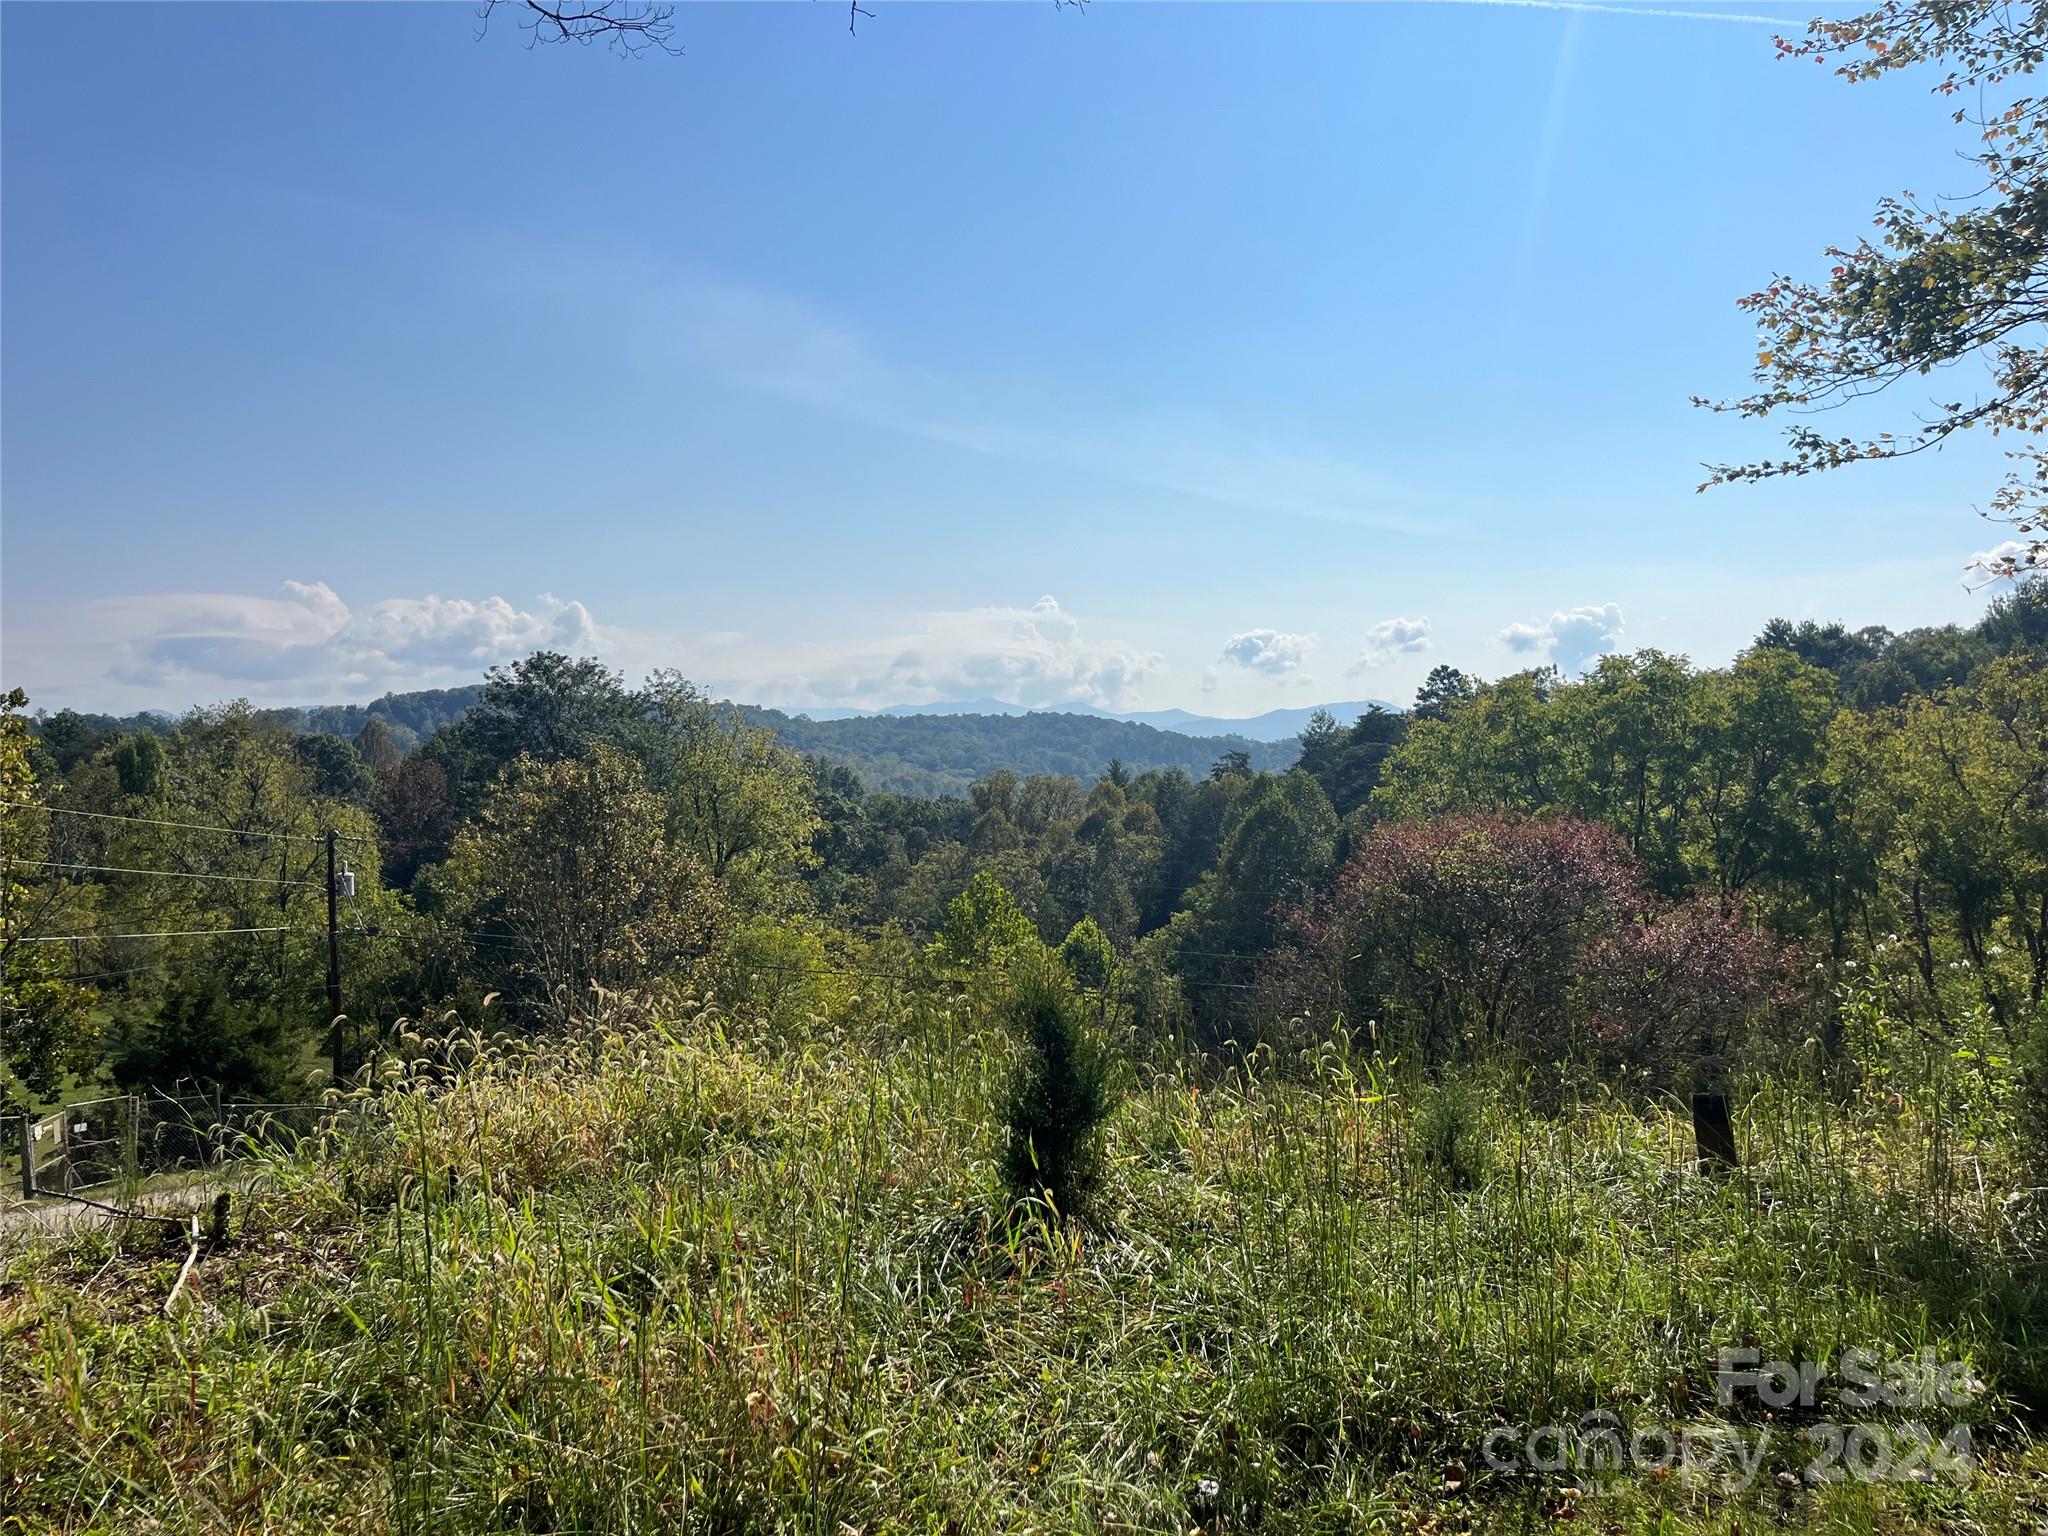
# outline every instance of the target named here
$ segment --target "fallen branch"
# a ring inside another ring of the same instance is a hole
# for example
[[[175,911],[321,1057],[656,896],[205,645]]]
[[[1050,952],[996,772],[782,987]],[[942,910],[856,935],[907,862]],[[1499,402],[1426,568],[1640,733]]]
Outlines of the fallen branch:
[[[82,1196],[54,1190],[39,1189],[35,1190],[38,1196],[65,1201],[99,1211],[115,1218],[133,1221],[160,1223],[176,1230],[185,1224],[177,1217],[156,1215],[145,1211],[126,1209]],[[31,1205],[23,1209],[34,1209]]]
[[[173,1288],[165,1303],[164,1310],[166,1315],[172,1315],[176,1303],[195,1267],[200,1255],[202,1243],[199,1217],[190,1217],[189,1230],[189,1250]]]

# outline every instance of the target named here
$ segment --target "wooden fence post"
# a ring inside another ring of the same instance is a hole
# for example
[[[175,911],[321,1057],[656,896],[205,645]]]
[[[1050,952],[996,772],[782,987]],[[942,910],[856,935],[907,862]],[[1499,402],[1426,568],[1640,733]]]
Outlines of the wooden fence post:
[[[1740,1168],[1740,1159],[1734,1135],[1727,1095],[1719,1093],[1694,1093],[1691,1103],[1698,1166],[1714,1171]]]

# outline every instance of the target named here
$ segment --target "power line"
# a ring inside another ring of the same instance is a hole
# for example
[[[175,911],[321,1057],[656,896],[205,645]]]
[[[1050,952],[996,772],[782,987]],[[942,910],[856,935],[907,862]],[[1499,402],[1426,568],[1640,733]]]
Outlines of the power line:
[[[212,832],[236,837],[286,841],[323,841],[326,833],[302,834],[274,832],[207,824],[80,810],[31,802],[0,801],[0,807],[21,810],[39,810],[47,813],[136,824]],[[338,833],[334,835],[349,841],[366,842],[372,840],[360,835]]]
[[[218,928],[153,932],[35,936],[14,941],[26,943],[90,942],[261,934],[299,932],[312,934],[315,930],[285,926]]]
[[[150,964],[122,969],[70,975],[54,979],[61,982],[72,983],[84,983],[125,977],[156,970],[155,964]]]
[[[323,889],[323,882],[290,879],[268,876],[250,876],[97,865],[46,860],[17,860],[13,862],[34,867],[87,872],[154,876],[195,880],[240,882],[272,886],[290,886]]]

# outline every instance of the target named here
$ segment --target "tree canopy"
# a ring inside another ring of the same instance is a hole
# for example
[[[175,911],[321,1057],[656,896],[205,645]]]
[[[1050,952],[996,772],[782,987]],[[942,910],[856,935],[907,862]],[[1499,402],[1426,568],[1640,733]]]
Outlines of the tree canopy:
[[[1986,578],[2047,568],[2048,425],[2048,218],[2048,100],[2023,89],[2048,50],[2048,9],[1998,0],[1890,0],[1852,17],[1815,19],[1804,38],[1778,40],[1781,57],[1834,61],[1843,80],[1864,83],[1908,68],[1936,70],[1931,89],[1957,103],[1953,119],[1977,135],[1962,155],[1973,175],[1961,196],[1927,199],[1905,191],[1878,203],[1875,234],[1827,249],[1828,274],[1818,279],[1780,275],[1739,302],[1759,327],[1754,393],[1711,406],[1752,418],[1788,418],[1786,457],[1713,466],[1707,484],[1752,481],[1913,456],[1976,428],[2012,438],[2010,471],[1989,506],[2019,534],[1987,559]],[[1825,431],[1813,417],[1967,363],[1980,381],[1907,403],[1890,430]]]

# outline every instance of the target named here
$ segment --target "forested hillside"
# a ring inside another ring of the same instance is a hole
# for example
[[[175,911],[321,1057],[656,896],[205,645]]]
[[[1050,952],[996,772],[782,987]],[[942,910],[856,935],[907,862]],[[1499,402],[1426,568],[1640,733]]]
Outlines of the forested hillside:
[[[1094,715],[1046,711],[1010,714],[877,715],[821,720],[765,708],[742,707],[744,715],[796,749],[848,767],[870,789],[922,796],[960,796],[974,780],[996,771],[1067,774],[1089,783],[1113,760],[1135,771],[1170,768],[1201,775],[1225,753],[1243,752],[1258,771],[1283,769],[1295,760],[1297,743],[1196,736]],[[482,685],[386,695],[369,704],[257,709],[259,722],[292,734],[357,740],[374,717],[389,748],[402,756],[473,707],[482,692]],[[174,727],[173,717],[150,713],[121,717],[66,710],[39,720],[37,730],[52,750],[69,759],[105,740],[142,731],[161,733]]]
[[[1004,1509],[1065,1530],[1063,1485],[1133,1529],[1298,1530],[1367,1502],[1551,1522],[1596,1490],[1628,1531],[1712,1529],[1736,1492],[1771,1495],[1789,1527],[1912,1529],[1921,1482],[1803,1480],[1804,1441],[1773,1441],[1714,1371],[1715,1350],[1935,1352],[1971,1385],[1935,1421],[1873,1409],[1857,1428],[1943,1483],[1971,1529],[2015,1529],[2048,1465],[2031,1428],[2048,1402],[2048,1207],[2048,582],[1996,601],[1976,627],[1905,635],[1773,622],[1726,668],[1648,650],[1485,681],[1439,666],[1407,712],[1313,719],[1283,771],[1231,750],[1206,765],[983,773],[958,796],[883,792],[668,673],[634,686],[596,663],[543,652],[489,674],[468,710],[403,755],[375,713],[349,742],[231,703],[150,731],[94,735],[8,707],[0,750],[5,1089],[18,1106],[122,1093],[304,1103],[316,1136],[257,1143],[240,1224],[208,1247],[206,1310],[167,1320],[147,1240],[85,1238],[0,1265],[0,1338],[23,1361],[0,1401],[18,1499],[60,1527],[78,1500],[135,1513],[252,1499],[272,1525],[319,1530],[360,1497],[364,1466],[457,1530],[635,1529],[702,1509],[686,1468],[719,1464],[732,1525],[847,1527],[915,1502],[921,1529]],[[1621,1400],[1642,1424],[1754,1438],[1755,1485],[1606,1476],[1598,1463],[1480,1460],[1488,1427],[1589,1422]],[[181,1366],[34,1341],[188,1329]],[[296,1418],[245,1489],[230,1451],[277,1412]],[[339,1017],[325,993],[328,834],[338,855]],[[1732,1107],[1721,1153],[1682,1110],[1692,1094]],[[943,1386],[873,1391],[877,1370]],[[961,725],[1062,730],[1059,717]],[[137,1179],[156,1143],[127,1139]]]
[[[973,781],[1002,769],[1022,775],[1062,773],[1089,784],[1114,760],[1135,772],[1174,769],[1200,776],[1227,752],[1243,752],[1255,770],[1274,771],[1290,766],[1299,751],[1295,741],[1263,742],[1235,736],[1203,737],[1090,715],[1054,712],[1007,715],[866,716],[822,722],[767,709],[749,709],[746,714],[797,751],[819,755],[851,768],[867,788],[914,795],[964,795]]]
[[[460,718],[476,701],[483,685],[471,684],[453,688],[387,693],[365,705],[351,704],[264,708],[254,712],[263,723],[296,734],[317,734],[356,740],[373,717],[380,721],[392,747],[401,753],[411,751],[430,735]],[[60,752],[70,754],[97,739],[140,732],[165,733],[175,726],[177,717],[153,711],[121,716],[66,709],[39,720],[38,732]]]
[[[1063,715],[869,718],[822,722],[730,708],[669,673],[634,688],[598,664],[540,653],[471,689],[380,699],[348,740],[341,710],[292,714],[227,705],[133,734],[67,714],[14,724],[26,809],[9,811],[25,897],[10,910],[9,964],[48,981],[49,1019],[9,1030],[14,1072],[40,1092],[69,1072],[111,1072],[119,1082],[229,1075],[275,1093],[302,1087],[318,1000],[306,992],[316,956],[300,917],[316,831],[346,830],[358,874],[347,995],[377,1019],[495,991],[503,1008],[547,1008],[591,979],[613,986],[703,964],[734,944],[796,945],[814,960],[907,953],[942,931],[955,898],[986,880],[1050,943],[1089,923],[1142,981],[1148,1027],[1224,1044],[1298,1014],[1405,1020],[1441,1051],[1478,1016],[1489,1033],[1566,1038],[1596,1005],[1588,969],[1646,967],[1672,986],[1686,971],[1656,946],[1685,948],[1714,1032],[1735,1028],[1800,962],[1838,979],[1878,965],[1912,1010],[1979,1005],[2007,1025],[2040,999],[2048,960],[2039,724],[2048,605],[2039,582],[1991,604],[1978,625],[1905,633],[1773,621],[1731,667],[1705,670],[1654,651],[1604,657],[1577,681],[1543,668],[1487,683],[1439,666],[1408,713],[1318,720],[1287,750],[1184,738],[1130,723]],[[558,912],[564,858],[607,870],[607,900]],[[1534,960],[1510,898],[1537,902],[1528,920],[1575,925],[1568,947]],[[1641,1065],[1678,1074],[1681,1052],[1644,1043]],[[409,753],[398,735],[443,720]],[[250,930],[158,940],[154,931]],[[968,776],[958,760],[1014,764]],[[562,948],[557,925],[593,929]]]

